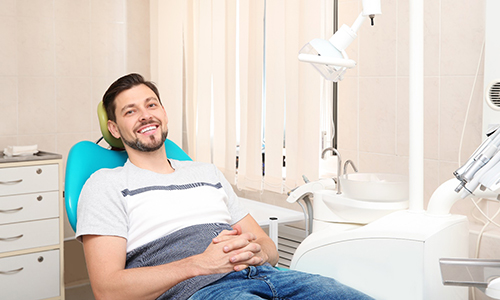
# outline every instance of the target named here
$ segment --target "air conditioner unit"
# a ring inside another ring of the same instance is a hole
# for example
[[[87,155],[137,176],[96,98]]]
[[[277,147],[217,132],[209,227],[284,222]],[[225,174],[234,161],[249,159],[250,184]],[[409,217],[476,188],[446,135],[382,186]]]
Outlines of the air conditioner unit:
[[[485,48],[484,71],[484,92],[483,113],[483,138],[490,127],[496,125],[500,124],[500,38],[499,40],[500,19],[498,16],[498,12],[500,12],[500,1],[496,0],[486,0],[485,31]]]

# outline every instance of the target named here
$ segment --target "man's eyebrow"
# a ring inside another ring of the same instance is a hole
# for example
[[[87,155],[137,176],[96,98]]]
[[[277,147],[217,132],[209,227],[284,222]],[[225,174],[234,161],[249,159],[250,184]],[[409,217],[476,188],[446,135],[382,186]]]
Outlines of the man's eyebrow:
[[[147,98],[146,98],[145,102],[156,101],[156,102],[160,102],[159,99],[158,99],[155,97],[149,97]]]

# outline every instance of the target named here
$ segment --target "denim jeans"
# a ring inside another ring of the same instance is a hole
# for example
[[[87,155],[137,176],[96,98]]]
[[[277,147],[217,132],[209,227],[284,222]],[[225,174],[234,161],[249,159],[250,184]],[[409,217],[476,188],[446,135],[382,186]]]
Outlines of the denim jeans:
[[[210,299],[223,300],[249,299],[298,300],[305,300],[309,299],[320,300],[326,299],[337,300],[367,300],[372,298],[331,278],[291,270],[287,271],[279,271],[269,265],[255,267],[249,267],[244,270],[237,272],[232,272],[221,279],[201,289],[191,296],[188,300],[206,300]]]

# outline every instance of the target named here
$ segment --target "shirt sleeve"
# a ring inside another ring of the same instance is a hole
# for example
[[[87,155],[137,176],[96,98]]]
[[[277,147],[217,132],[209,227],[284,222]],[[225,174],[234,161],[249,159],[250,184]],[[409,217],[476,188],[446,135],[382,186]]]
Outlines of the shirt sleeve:
[[[76,237],[80,242],[83,235],[95,235],[118,236],[127,239],[128,219],[125,204],[115,177],[107,170],[100,170],[92,175],[87,181],[82,189],[78,203],[77,216],[77,226]]]
[[[249,212],[241,204],[238,197],[234,191],[231,185],[227,180],[220,170],[219,170],[214,166],[216,170],[217,175],[228,198],[227,206],[231,216],[231,225],[233,225],[245,217]]]

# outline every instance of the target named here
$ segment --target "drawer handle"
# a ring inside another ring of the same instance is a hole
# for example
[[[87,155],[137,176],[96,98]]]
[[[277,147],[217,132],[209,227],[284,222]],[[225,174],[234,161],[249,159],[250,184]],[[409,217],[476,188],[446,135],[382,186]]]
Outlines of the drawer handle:
[[[24,180],[22,179],[18,179],[20,180],[6,181],[0,181],[0,184],[5,185],[12,185],[20,183]]]
[[[0,210],[0,213],[14,213],[22,210],[23,208],[24,207],[19,207],[19,208],[4,210]]]
[[[11,275],[21,272],[24,268],[25,267],[21,267],[21,268],[13,270],[7,271],[0,271],[0,274],[3,275]]]
[[[12,241],[17,240],[23,237],[24,235],[25,234],[20,234],[20,235],[13,237],[4,238],[0,238],[0,241]]]

